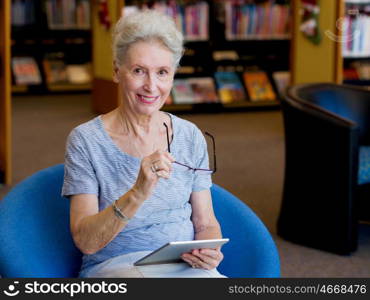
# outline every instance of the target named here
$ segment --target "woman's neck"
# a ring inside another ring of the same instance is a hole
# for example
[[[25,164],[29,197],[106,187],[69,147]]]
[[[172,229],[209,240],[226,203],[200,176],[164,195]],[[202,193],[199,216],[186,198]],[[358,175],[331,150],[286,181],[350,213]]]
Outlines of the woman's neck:
[[[121,150],[135,157],[142,158],[150,154],[159,149],[163,150],[167,149],[166,129],[162,122],[166,122],[170,130],[169,135],[172,131],[172,127],[170,122],[166,121],[166,117],[162,112],[158,112],[150,118],[136,118],[126,114],[118,108],[117,109],[107,114],[102,116],[105,128],[113,140]]]
[[[119,132],[124,135],[128,136],[139,137],[143,137],[154,134],[155,135],[160,133],[161,115],[160,111],[150,116],[144,115],[139,115],[129,114],[125,113],[122,109],[118,108],[117,111],[117,115],[118,125],[120,128]]]

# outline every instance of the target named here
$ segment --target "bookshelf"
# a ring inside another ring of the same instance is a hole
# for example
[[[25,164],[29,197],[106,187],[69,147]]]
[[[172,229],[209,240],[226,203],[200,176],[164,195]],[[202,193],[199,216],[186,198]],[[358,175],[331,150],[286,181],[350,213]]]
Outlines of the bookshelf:
[[[11,180],[12,176],[11,171],[11,95],[10,88],[11,84],[10,71],[10,0],[5,0],[0,2],[0,184],[11,184]]]
[[[85,91],[91,91],[91,53],[91,25],[90,0],[70,0],[66,1],[50,0],[30,0],[26,1],[18,0],[12,0],[11,14],[12,18],[12,43],[11,47],[12,57],[11,63],[12,69],[12,93],[43,93]],[[15,67],[14,59],[27,58],[28,62]],[[29,58],[33,59],[32,63]]]
[[[345,10],[344,12],[343,33],[343,68],[344,66],[343,75],[343,83],[364,86],[370,89],[370,0],[345,0],[344,6]]]
[[[208,30],[199,29],[195,32],[203,32],[195,37],[194,33],[184,32],[185,38],[185,54],[180,63],[181,67],[175,76],[175,80],[203,77],[213,78],[219,91],[219,85],[215,78],[215,72],[236,72],[242,83],[246,96],[242,101],[211,103],[176,103],[176,97],[173,97],[175,103],[165,105],[163,109],[167,111],[180,112],[207,112],[251,110],[260,109],[275,109],[280,107],[278,88],[272,75],[275,71],[289,71],[290,31],[289,17],[290,9],[286,4],[291,1],[271,1],[232,1],[236,5],[230,6],[231,1],[211,0],[205,1],[125,1],[107,1],[109,14],[112,25],[118,20],[121,14],[133,9],[138,6],[157,5],[156,9],[165,10],[174,17],[176,24],[180,23],[184,31],[196,25],[186,23],[187,9],[190,15],[199,13],[194,11],[193,5],[200,5],[203,9],[207,6],[207,15],[200,15],[200,20],[208,20]],[[107,29],[99,22],[98,13],[99,7],[96,3],[93,7],[92,35],[93,39],[93,77],[92,102],[93,110],[98,113],[104,113],[110,111],[118,105],[119,91],[116,84],[112,83],[112,57],[110,48],[112,28]],[[276,95],[276,100],[250,101],[243,79],[243,71],[261,69],[265,71]],[[231,30],[241,26],[232,23],[232,17],[227,18],[226,9],[231,17],[238,11],[245,12],[246,16],[241,15],[239,23],[242,24],[248,16],[254,16],[257,27],[238,32]],[[270,20],[273,9],[278,10],[280,6],[285,8],[284,13],[286,22],[279,22],[283,24],[277,30],[271,21],[271,27],[265,20]],[[237,59],[224,58],[226,52],[233,52],[237,54]],[[269,14],[261,8],[272,4],[279,4],[279,7],[268,7]],[[260,20],[256,19],[258,14],[253,15],[252,10],[259,11]],[[176,15],[179,11],[183,13],[183,17]],[[175,9],[169,6],[177,4]]]

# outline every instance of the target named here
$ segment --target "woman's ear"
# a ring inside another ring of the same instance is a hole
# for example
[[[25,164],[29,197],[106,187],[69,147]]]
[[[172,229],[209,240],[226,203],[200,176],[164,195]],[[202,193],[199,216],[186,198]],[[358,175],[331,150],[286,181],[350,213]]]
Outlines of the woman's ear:
[[[118,65],[116,61],[113,61],[113,82],[115,83],[119,83],[119,69]]]

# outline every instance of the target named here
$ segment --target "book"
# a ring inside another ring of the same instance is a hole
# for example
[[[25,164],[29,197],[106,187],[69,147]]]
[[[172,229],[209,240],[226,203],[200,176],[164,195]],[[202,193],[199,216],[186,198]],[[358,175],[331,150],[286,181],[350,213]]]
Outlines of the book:
[[[262,71],[244,71],[243,76],[244,81],[249,97],[250,101],[254,102],[259,101],[271,101],[276,100],[276,95],[268,78],[266,72]]]
[[[195,73],[195,67],[191,66],[179,66],[177,70],[177,74],[191,74]]]
[[[140,1],[144,3],[132,3],[138,5],[133,5],[125,6],[122,10],[122,15],[127,15],[135,11],[139,10],[152,9],[169,16],[173,19],[178,30],[183,33],[185,40],[190,41],[204,41],[209,39],[209,5],[207,1],[193,1],[188,3],[180,1],[172,1]]]
[[[370,78],[370,62],[362,61],[357,61],[353,63],[352,64],[357,72],[360,80],[369,80]]]
[[[358,71],[354,68],[344,68],[343,71],[343,79],[346,80],[359,80],[359,76]]]
[[[212,55],[214,60],[217,61],[228,60],[235,61],[239,60],[239,56],[237,52],[233,50],[223,50],[221,51],[213,51]]]
[[[33,57],[12,57],[12,68],[15,79],[16,85],[37,85],[42,83],[42,79],[40,73],[38,65]]]
[[[43,62],[43,66],[47,84],[49,85],[60,84],[64,84],[68,82],[68,79],[66,70],[66,66],[63,59],[56,57],[51,54],[49,54],[44,58]]]
[[[173,100],[175,104],[183,104],[185,103],[190,104],[199,103],[218,102],[218,98],[213,78],[209,77],[191,77],[193,78],[179,79],[174,79],[173,94],[174,100]]]
[[[89,30],[91,26],[90,21],[90,0],[67,0],[63,1],[59,0],[45,0],[45,9],[47,20],[48,28],[52,30],[65,30],[70,29]]]
[[[187,80],[190,85],[193,95],[194,102],[199,103],[201,103],[218,102],[218,98],[214,82],[212,78],[210,77],[205,77],[201,78],[188,78]]]
[[[175,79],[174,82],[172,92],[173,96],[173,100],[175,104],[188,104],[195,103],[194,94],[192,90],[191,86],[188,80],[186,79]]]
[[[222,2],[224,6],[219,5],[215,7],[224,15],[225,31],[226,40],[261,39],[285,39],[289,37],[291,29],[290,16],[290,5],[284,2],[287,1],[248,1],[226,0]]]
[[[13,0],[12,2],[11,0],[11,20],[12,26],[23,26],[32,25],[36,23],[35,2],[36,1],[34,1]]]
[[[355,15],[347,13],[343,19],[343,26],[342,24],[343,31],[342,36],[347,38],[344,42],[342,49],[344,57],[366,57],[370,56],[370,18],[368,14],[362,5],[356,5],[351,8],[352,11],[358,10],[356,11],[360,12]]]
[[[280,98],[284,96],[286,88],[289,86],[290,82],[290,72],[286,71],[275,71],[277,72],[273,72],[272,76],[274,80],[276,88]]]
[[[218,90],[219,98],[222,103],[228,103],[236,101],[241,101],[246,99],[245,91],[241,82],[236,72],[218,71],[215,74],[215,78]]]
[[[67,76],[69,83],[74,84],[87,84],[91,82],[92,78],[91,72],[89,64],[72,64],[66,66],[66,70]]]

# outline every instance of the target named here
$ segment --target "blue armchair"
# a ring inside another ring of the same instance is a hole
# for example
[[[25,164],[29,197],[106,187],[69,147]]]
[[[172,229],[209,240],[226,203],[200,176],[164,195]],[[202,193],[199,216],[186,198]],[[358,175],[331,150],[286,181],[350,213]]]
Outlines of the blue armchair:
[[[57,165],[38,172],[23,181],[13,188],[0,202],[0,276],[5,277],[76,277],[81,263],[81,253],[74,245],[69,229],[69,201],[60,197],[63,178],[63,165]],[[221,225],[224,236],[230,238],[230,242],[223,247],[224,259],[219,268],[220,272],[230,277],[280,277],[280,271],[279,256],[273,240],[266,228],[260,220],[247,206],[234,196],[219,186],[213,185],[211,190],[214,203],[215,213]]]

